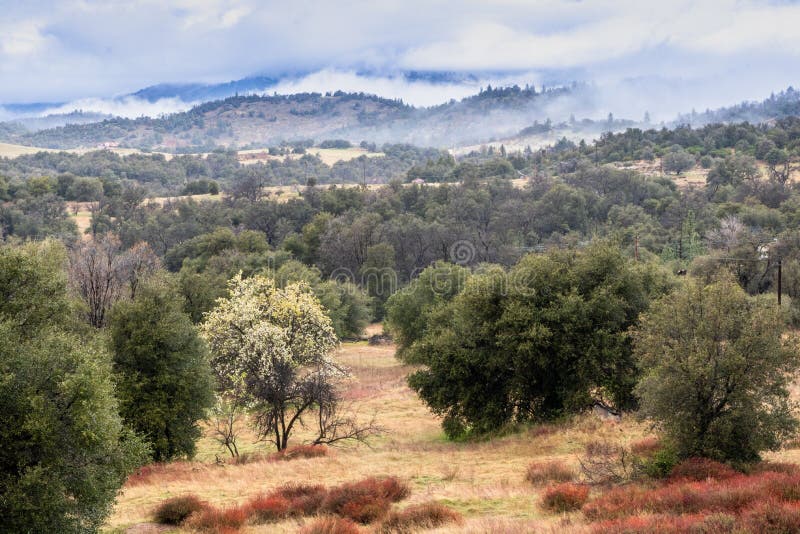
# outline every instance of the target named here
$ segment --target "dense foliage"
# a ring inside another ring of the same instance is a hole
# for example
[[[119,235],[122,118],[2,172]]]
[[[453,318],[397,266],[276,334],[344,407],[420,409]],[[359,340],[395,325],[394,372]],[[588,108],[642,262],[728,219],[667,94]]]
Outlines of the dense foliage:
[[[62,247],[50,242],[18,248],[9,246],[0,247],[0,413],[0,509],[5,530],[17,532],[54,532],[79,533],[96,531],[104,521],[127,474],[144,459],[145,449],[135,436],[124,428],[117,410],[110,358],[101,341],[72,320],[63,267],[65,257]]]
[[[642,414],[655,420],[683,457],[702,456],[727,461],[750,462],[758,459],[761,451],[777,449],[786,438],[792,436],[798,425],[792,410],[788,388],[793,375],[800,367],[800,355],[792,338],[784,338],[784,322],[774,304],[763,299],[750,297],[732,280],[724,278],[704,287],[701,283],[690,282],[657,304],[644,317],[635,337],[637,358],[643,370],[642,380],[637,387]]]
[[[110,322],[110,332],[114,371],[117,379],[117,393],[120,403],[120,412],[126,424],[137,431],[149,444],[153,460],[160,462],[183,456],[194,456],[195,442],[202,434],[199,424],[212,404],[214,387],[206,347],[182,307],[182,300],[173,283],[159,278],[150,278],[139,288],[134,299],[118,302],[113,309]]]
[[[469,278],[463,290],[448,303],[430,313],[425,333],[407,348],[405,359],[425,367],[408,378],[410,384],[435,413],[443,415],[445,431],[454,438],[468,431],[479,433],[494,431],[508,423],[547,419],[583,410],[599,399],[623,407],[633,405],[632,390],[639,375],[633,360],[628,330],[653,297],[668,289],[668,279],[650,265],[634,265],[611,246],[599,244],[581,252],[553,252],[546,255],[526,257],[509,271],[490,266]],[[402,308],[408,302],[400,300],[395,305]]]

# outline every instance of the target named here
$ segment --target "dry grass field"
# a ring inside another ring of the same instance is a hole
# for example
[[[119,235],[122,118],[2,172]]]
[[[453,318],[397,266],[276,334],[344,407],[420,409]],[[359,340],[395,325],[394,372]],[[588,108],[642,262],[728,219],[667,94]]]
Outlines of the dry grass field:
[[[13,158],[24,155],[34,154],[40,152],[64,152],[78,154],[84,154],[88,152],[99,150],[109,150],[121,156],[125,156],[133,154],[145,154],[141,150],[130,148],[114,148],[102,149],[95,147],[85,147],[72,149],[62,150],[20,145],[0,143],[0,157]],[[168,160],[175,156],[171,154],[162,152],[147,152],[147,154],[161,154]]]
[[[359,342],[343,344],[336,357],[352,370],[353,377],[347,388],[346,398],[363,419],[374,417],[387,432],[371,441],[369,446],[355,446],[333,449],[328,457],[284,461],[258,461],[241,465],[218,465],[214,459],[227,457],[224,449],[208,437],[201,439],[195,462],[170,464],[159,472],[125,486],[106,528],[111,532],[143,532],[155,506],[166,498],[193,493],[215,505],[233,505],[289,482],[322,484],[330,486],[371,476],[397,476],[409,482],[412,489],[411,497],[398,506],[404,506],[433,501],[449,506],[462,514],[465,520],[463,525],[441,528],[435,532],[579,532],[585,529],[581,512],[554,514],[544,511],[539,504],[542,490],[525,480],[526,467],[533,461],[561,461],[575,469],[587,443],[601,441],[628,443],[647,436],[647,428],[631,419],[620,423],[604,422],[589,414],[568,423],[534,427],[484,442],[454,443],[445,440],[437,417],[431,414],[406,384],[405,378],[413,369],[394,359],[394,346],[373,346]],[[296,532],[307,519],[294,519],[266,525],[244,527],[242,533]],[[242,441],[244,452],[269,451],[264,445],[253,443],[252,434]]]
[[[308,149],[307,153],[319,157],[324,164],[331,166],[340,161],[349,161],[357,158],[361,156],[372,157],[381,157],[386,155],[380,152],[371,152],[359,147],[355,147],[339,149],[328,148],[328,149],[312,147]],[[288,157],[291,159],[298,159],[303,156],[300,154],[291,154],[287,156],[271,156],[265,149],[238,150],[240,163],[245,164],[251,164],[273,160],[277,160],[281,161]]]

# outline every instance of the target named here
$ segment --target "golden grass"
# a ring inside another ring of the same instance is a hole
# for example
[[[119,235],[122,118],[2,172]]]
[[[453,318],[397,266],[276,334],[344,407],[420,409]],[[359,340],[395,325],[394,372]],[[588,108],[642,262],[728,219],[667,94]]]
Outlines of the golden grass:
[[[52,150],[34,147],[4,143],[0,143],[0,157],[15,158],[19,156],[33,154],[43,151],[52,151]]]
[[[386,155],[380,152],[371,152],[359,147],[354,147],[343,149],[325,149],[312,147],[307,150],[307,153],[319,157],[321,161],[327,165],[331,166],[338,162],[342,161],[346,162],[361,156],[372,157],[381,157]],[[298,159],[302,157],[302,154],[289,154],[288,156],[269,155],[267,149],[250,149],[238,151],[240,163],[245,165],[274,160],[282,161],[287,157],[291,159]]]
[[[577,470],[577,459],[588,442],[600,440],[628,443],[648,435],[645,426],[626,419],[622,424],[604,423],[588,415],[564,424],[530,428],[488,441],[455,444],[444,439],[439,421],[406,385],[406,376],[414,369],[394,359],[394,346],[369,346],[366,342],[344,343],[336,357],[351,369],[354,378],[347,384],[345,399],[364,419],[374,417],[389,432],[372,440],[369,446],[351,446],[334,449],[328,457],[280,462],[259,461],[242,465],[215,465],[214,458],[226,458],[225,450],[206,435],[199,443],[195,462],[175,464],[142,483],[124,487],[106,529],[116,531],[150,521],[152,511],[161,500],[191,492],[216,505],[230,505],[289,482],[315,483],[330,486],[371,476],[392,475],[409,480],[413,494],[402,506],[433,501],[449,506],[464,516],[466,522],[460,526],[441,527],[434,532],[515,532],[580,530],[583,523],[579,512],[561,516],[548,513],[540,509],[539,498],[542,488],[535,487],[525,480],[526,469],[532,461],[560,461]],[[246,527],[244,533],[295,532],[304,521],[295,519],[276,524]],[[256,444],[251,432],[242,441],[241,450],[270,452],[264,444]],[[295,437],[294,444],[302,440],[302,433]]]

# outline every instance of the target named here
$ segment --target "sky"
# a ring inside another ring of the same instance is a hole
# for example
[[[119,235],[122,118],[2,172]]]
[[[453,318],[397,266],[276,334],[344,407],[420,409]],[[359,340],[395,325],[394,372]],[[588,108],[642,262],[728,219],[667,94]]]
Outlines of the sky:
[[[800,3],[792,1],[721,0],[696,1],[526,0],[341,0],[336,2],[316,0],[0,0],[0,103],[29,102],[68,102],[101,111],[139,106],[138,113],[154,114],[186,107],[182,102],[166,101],[150,107],[132,100],[108,100],[153,84],[168,82],[223,82],[255,74],[304,73],[302,77],[284,83],[279,90],[363,90],[425,106],[475,92],[475,84],[451,84],[444,87],[410,83],[393,75],[409,69],[479,73],[482,81],[589,81],[599,84],[612,97],[622,102],[644,98],[643,106],[657,107],[660,98],[677,108],[690,102],[699,109],[750,99],[760,99],[800,81]]]

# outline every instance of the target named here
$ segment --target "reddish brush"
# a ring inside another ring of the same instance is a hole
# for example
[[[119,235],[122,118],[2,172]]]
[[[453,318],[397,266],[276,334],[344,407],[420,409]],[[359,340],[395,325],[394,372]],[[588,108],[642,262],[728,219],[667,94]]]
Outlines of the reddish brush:
[[[758,503],[743,512],[741,522],[747,532],[770,533],[793,533],[800,532],[800,504],[796,503],[777,502],[773,500],[767,500]]]
[[[235,506],[230,508],[220,509],[208,508],[190,517],[185,524],[195,530],[212,534],[226,534],[238,531],[248,520],[249,512],[246,508]]]
[[[270,493],[270,495],[286,499],[289,503],[289,511],[290,515],[303,516],[309,516],[314,514],[319,510],[328,491],[322,485],[316,485],[290,484],[281,487]]]
[[[280,496],[272,495],[265,495],[256,497],[250,500],[244,507],[250,517],[257,523],[266,523],[280,520],[288,516],[291,511],[291,502],[287,499]]]
[[[401,511],[392,511],[383,521],[379,530],[381,534],[414,532],[423,529],[433,529],[449,523],[461,524],[463,520],[460,514],[449,508],[439,503],[426,503],[410,506]]]
[[[575,471],[568,467],[562,462],[534,462],[528,466],[525,479],[535,485],[538,485],[550,482],[567,482],[572,481],[575,477]]]
[[[653,515],[635,516],[617,520],[605,521],[593,525],[591,533],[596,534],[697,534],[727,534],[733,532],[737,521],[734,516],[723,514],[704,515],[700,514],[678,516],[670,515]]]
[[[589,493],[589,486],[571,483],[563,483],[546,489],[542,497],[542,506],[546,509],[553,512],[567,512],[579,509],[586,503]]]
[[[765,461],[762,461],[752,467],[748,472],[750,474],[756,474],[769,472],[791,474],[800,474],[800,468],[797,464]]]
[[[359,534],[360,531],[357,525],[348,519],[336,517],[325,517],[318,520],[301,530],[301,534]]]
[[[722,480],[731,478],[739,474],[739,473],[727,465],[705,458],[689,458],[676,465],[670,473],[669,480],[691,480],[700,481],[709,479]]]
[[[175,525],[180,525],[191,515],[207,508],[207,504],[194,495],[185,495],[165,500],[159,505],[154,512],[154,519],[157,523]]]
[[[360,523],[367,524],[383,517],[387,513],[392,502],[397,502],[407,497],[410,493],[408,485],[393,476],[388,478],[369,478],[358,482],[345,484],[330,490],[323,503],[322,509],[328,512],[348,518]]]
[[[653,489],[640,486],[629,486],[614,489],[585,505],[582,512],[591,520],[614,519],[643,513],[660,514],[728,513],[735,514],[765,499],[792,500],[800,498],[800,475],[791,475],[767,472],[755,475],[739,475],[723,480],[710,479],[700,482],[677,481]]]

